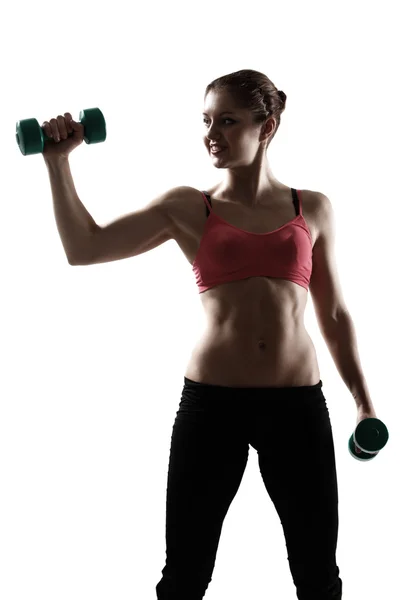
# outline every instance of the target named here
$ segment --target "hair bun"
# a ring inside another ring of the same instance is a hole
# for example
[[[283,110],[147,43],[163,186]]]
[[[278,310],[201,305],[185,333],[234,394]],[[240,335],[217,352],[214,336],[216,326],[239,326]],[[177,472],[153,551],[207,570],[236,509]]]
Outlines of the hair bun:
[[[278,91],[278,95],[282,101],[284,103],[285,103],[287,96],[286,98],[286,94],[282,91]]]

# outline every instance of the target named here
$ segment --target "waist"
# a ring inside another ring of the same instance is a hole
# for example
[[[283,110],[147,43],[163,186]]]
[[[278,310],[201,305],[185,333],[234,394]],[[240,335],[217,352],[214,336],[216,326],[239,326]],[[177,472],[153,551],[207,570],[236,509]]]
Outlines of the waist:
[[[282,322],[276,319],[267,319],[261,323],[254,319],[254,315],[250,315],[247,321],[241,319],[239,324],[232,319],[219,322],[214,319],[209,322],[198,344],[211,348],[215,347],[225,351],[237,352],[255,360],[268,354],[272,357],[287,353],[294,344],[304,347],[310,343],[311,339],[305,327],[303,319]]]
[[[311,339],[304,325],[286,328],[286,330],[275,329],[243,332],[233,331],[226,327],[215,327],[206,330],[194,348],[185,376],[189,379],[199,382],[221,385],[241,387],[286,387],[308,385],[313,385],[319,382],[320,376],[315,349]]]

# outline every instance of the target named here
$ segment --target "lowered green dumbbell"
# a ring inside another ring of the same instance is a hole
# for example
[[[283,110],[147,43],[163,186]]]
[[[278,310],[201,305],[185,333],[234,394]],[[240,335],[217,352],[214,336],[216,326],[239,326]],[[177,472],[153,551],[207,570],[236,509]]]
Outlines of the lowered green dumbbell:
[[[386,444],[389,437],[388,431],[384,423],[378,419],[374,418],[366,418],[359,423],[349,440],[348,447],[351,455],[355,458],[362,461],[367,461],[373,459]]]
[[[18,121],[16,125],[16,139],[21,152],[24,156],[42,153],[44,148],[44,142],[50,139],[46,134],[35,118]],[[106,125],[104,117],[99,108],[89,108],[81,111],[79,117],[80,121],[84,127],[84,141],[88,144],[104,142],[106,138]]]

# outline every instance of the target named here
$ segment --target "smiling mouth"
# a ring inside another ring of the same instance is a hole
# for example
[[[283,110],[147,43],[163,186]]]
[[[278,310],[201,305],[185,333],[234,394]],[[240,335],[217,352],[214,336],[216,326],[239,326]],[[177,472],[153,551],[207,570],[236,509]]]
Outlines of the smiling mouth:
[[[216,150],[212,148],[210,150],[211,154],[220,154],[222,152],[226,150],[226,148],[222,148],[218,150]]]

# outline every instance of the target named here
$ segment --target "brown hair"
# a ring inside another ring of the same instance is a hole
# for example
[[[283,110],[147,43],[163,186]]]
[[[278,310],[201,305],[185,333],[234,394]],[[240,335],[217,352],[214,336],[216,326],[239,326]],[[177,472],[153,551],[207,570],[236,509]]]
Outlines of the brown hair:
[[[220,77],[214,80],[206,87],[204,99],[210,91],[215,91],[226,90],[231,94],[235,102],[239,108],[245,108],[249,110],[253,113],[253,122],[257,124],[265,122],[268,118],[273,117],[276,119],[276,128],[269,140],[267,146],[268,147],[279,127],[282,112],[286,109],[286,95],[283,91],[279,91],[269,78],[261,72],[250,70],[242,70]]]

